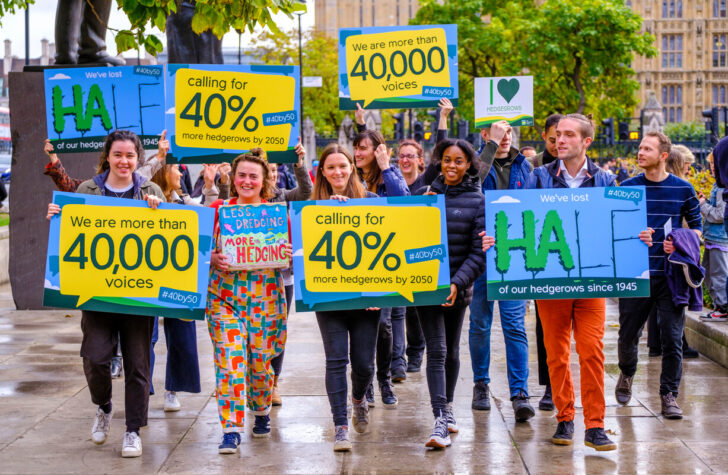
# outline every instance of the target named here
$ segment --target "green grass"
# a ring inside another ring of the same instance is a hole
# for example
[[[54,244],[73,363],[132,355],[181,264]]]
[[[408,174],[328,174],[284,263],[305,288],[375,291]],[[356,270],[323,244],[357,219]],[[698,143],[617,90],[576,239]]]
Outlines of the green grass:
[[[10,219],[8,214],[6,213],[0,213],[0,227],[9,225],[9,221]]]

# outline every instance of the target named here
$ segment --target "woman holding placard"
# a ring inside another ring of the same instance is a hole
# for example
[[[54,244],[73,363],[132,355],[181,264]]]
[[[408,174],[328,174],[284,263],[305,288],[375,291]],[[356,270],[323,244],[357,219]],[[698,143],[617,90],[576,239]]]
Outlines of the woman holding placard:
[[[433,432],[425,445],[434,448],[444,448],[451,444],[450,433],[459,432],[451,409],[459,370],[459,343],[465,312],[472,298],[472,285],[485,269],[485,258],[479,233],[484,230],[484,197],[480,189],[477,168],[473,162],[475,153],[470,144],[463,140],[446,139],[438,143],[433,152],[433,159],[441,163],[441,174],[431,185],[418,190],[417,194],[444,194],[447,213],[447,227],[451,288],[451,292],[443,305],[417,307],[421,325],[426,340],[427,362],[427,380],[435,423]]]
[[[211,257],[211,271],[206,310],[209,330],[214,349],[218,411],[224,434],[218,449],[221,454],[235,453],[241,441],[240,434],[243,430],[246,404],[255,415],[253,437],[266,437],[270,435],[270,411],[274,378],[271,362],[274,356],[282,351],[286,336],[286,306],[282,276],[280,269],[268,268],[245,270],[232,270],[227,256],[221,252],[220,237],[220,206],[225,205],[260,205],[273,197],[273,186],[269,179],[268,164],[263,158],[243,153],[232,162],[233,178],[232,199],[218,200],[211,205],[217,210],[215,221],[215,240],[218,244]],[[290,257],[291,246],[287,243],[281,257]]]
[[[352,446],[348,434],[347,397],[347,362],[351,360],[351,371],[353,414],[352,421],[354,429],[359,433],[365,432],[368,425],[368,415],[369,407],[365,396],[374,374],[374,359],[377,341],[380,313],[379,309],[360,310],[330,311],[316,312],[317,322],[322,336],[326,358],[325,384],[335,426],[334,451],[349,451]],[[368,198],[378,196],[366,190],[357,175],[353,157],[347,149],[335,143],[327,146],[320,157],[314,186],[313,199],[346,201],[351,198]]]
[[[83,335],[81,348],[84,370],[93,403],[99,405],[92,430],[92,440],[97,444],[104,444],[108,435],[112,414],[110,361],[120,337],[125,372],[125,406],[126,430],[123,441],[121,457],[139,457],[142,453],[142,445],[138,430],[147,423],[150,381],[150,346],[154,321],[152,317],[83,310],[81,324]],[[161,189],[155,184],[138,175],[135,171],[138,163],[144,156],[144,150],[138,136],[131,131],[117,130],[106,137],[98,167],[99,174],[92,179],[85,181],[78,186],[77,193],[100,195],[110,197],[146,200],[151,208],[155,208],[165,199]],[[48,219],[61,212],[59,205],[51,203],[48,208]]]

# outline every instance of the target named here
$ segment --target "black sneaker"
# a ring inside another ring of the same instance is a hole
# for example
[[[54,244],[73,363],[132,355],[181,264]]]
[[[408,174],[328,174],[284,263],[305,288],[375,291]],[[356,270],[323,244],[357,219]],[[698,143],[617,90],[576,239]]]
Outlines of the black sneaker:
[[[406,372],[411,373],[420,372],[421,368],[421,361],[408,361],[407,365]]]
[[[531,418],[536,414],[532,406],[530,405],[528,397],[523,392],[519,392],[519,394],[511,399],[513,408],[515,415],[516,422],[524,422]]]
[[[398,400],[389,381],[383,382],[379,386],[383,404],[385,408],[393,408],[397,406]]]
[[[573,441],[574,427],[574,421],[563,421],[558,423],[557,429],[551,439],[552,443],[556,445],[572,445]]]
[[[472,409],[477,410],[490,410],[491,408],[489,397],[489,386],[482,381],[479,381],[474,384],[473,391]]]
[[[374,406],[375,402],[374,397],[374,391],[373,384],[370,383],[370,384],[367,389],[365,394],[365,398],[367,401],[368,405],[370,408]]]
[[[683,349],[683,358],[686,359],[691,359],[698,358],[699,356],[699,352],[693,348],[686,345]]]
[[[587,429],[585,433],[585,438],[584,442],[586,446],[593,448],[598,451],[607,451],[616,450],[617,446],[613,441],[608,438],[603,428],[594,428],[590,429]]]
[[[451,445],[450,433],[448,427],[446,418],[443,413],[441,416],[436,418],[433,431],[425,445],[424,446],[438,449],[447,447]]]
[[[400,367],[401,368],[396,368],[391,371],[392,376],[391,380],[393,381],[391,382],[402,382],[406,380],[406,373],[404,369]]]
[[[270,417],[267,415],[255,415],[255,421],[254,426],[252,432],[254,437],[258,438],[269,437],[271,432],[270,423]]]
[[[553,402],[551,384],[546,385],[544,394],[539,403],[539,409],[543,411],[554,411],[555,407]]]
[[[624,406],[630,402],[632,393],[631,388],[633,380],[633,376],[625,376],[621,371],[615,388],[615,397],[618,403]]]
[[[649,347],[649,357],[658,357],[662,355],[662,349],[659,347]]]

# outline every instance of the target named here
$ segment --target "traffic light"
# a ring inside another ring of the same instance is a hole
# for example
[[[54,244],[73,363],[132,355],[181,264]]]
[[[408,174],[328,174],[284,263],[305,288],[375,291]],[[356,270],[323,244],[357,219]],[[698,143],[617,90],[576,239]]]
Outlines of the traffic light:
[[[420,142],[420,143],[424,141],[424,124],[420,121],[416,121],[414,122],[413,131],[413,137],[415,141]]]
[[[602,120],[603,129],[603,133],[605,137],[605,144],[608,146],[614,146],[615,144],[614,118],[610,117]]]
[[[403,113],[397,113],[392,115],[395,121],[394,130],[394,136],[395,140],[399,141],[405,139],[405,129],[404,124],[405,118]]]
[[[467,138],[469,131],[469,121],[465,120],[458,120],[457,125],[457,138],[465,140]]]
[[[427,114],[432,117],[431,125],[430,126],[431,136],[426,139],[429,141],[434,141],[436,137],[439,124],[440,112],[440,108],[436,108],[438,109],[428,111]]]
[[[719,110],[716,106],[712,108],[701,111],[703,116],[708,119],[705,124],[706,130],[707,141],[713,145],[717,144],[719,137]]]
[[[620,141],[625,141],[630,139],[630,135],[629,126],[628,122],[624,121],[619,121],[618,124],[618,136]]]

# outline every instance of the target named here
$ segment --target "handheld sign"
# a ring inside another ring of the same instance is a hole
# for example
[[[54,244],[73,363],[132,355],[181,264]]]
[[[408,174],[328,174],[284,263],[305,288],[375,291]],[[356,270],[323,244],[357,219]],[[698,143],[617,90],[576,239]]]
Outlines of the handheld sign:
[[[289,256],[283,256],[285,246],[288,242],[288,225],[286,204],[281,203],[254,205],[227,205],[219,207],[220,245],[221,252],[228,257],[231,269],[240,270],[267,268],[285,268],[289,266]]]
[[[54,192],[53,202],[61,206],[61,213],[51,219],[45,276],[44,305],[47,306],[188,319],[204,319],[214,218],[214,209],[161,203],[158,210],[151,210],[145,201],[58,192]]]
[[[100,151],[109,132],[118,129],[130,130],[138,135],[145,149],[157,149],[158,136],[164,130],[164,95],[163,66],[149,66],[49,69],[44,71],[47,136],[52,141],[56,154]]]
[[[171,148],[167,158],[168,163],[210,163],[229,162],[238,155],[256,147],[265,149],[270,162],[295,162],[299,159],[293,150],[300,136],[299,105],[299,66],[236,65],[193,65],[171,64],[166,69],[166,108],[165,121]]]
[[[474,85],[474,101],[475,123],[476,128],[484,128],[497,121],[506,120],[513,126],[534,126],[533,105],[533,76],[521,76],[519,77],[505,77],[475,78]]]
[[[435,107],[441,98],[449,98],[454,105],[458,105],[457,25],[431,25],[357,28],[343,28],[339,30],[339,104],[341,110],[356,110],[356,102],[368,109],[393,109]]]
[[[487,292],[489,300],[512,300],[650,296],[648,248],[639,238],[639,233],[647,228],[647,223],[644,187],[624,188],[609,187],[605,188],[544,189],[486,191],[486,233],[495,237],[495,246],[486,252]]]
[[[354,199],[341,203],[335,200],[296,202],[290,203],[293,247],[294,283],[297,311],[314,311],[442,304],[450,293],[450,280],[445,207],[443,195],[430,196]]]

